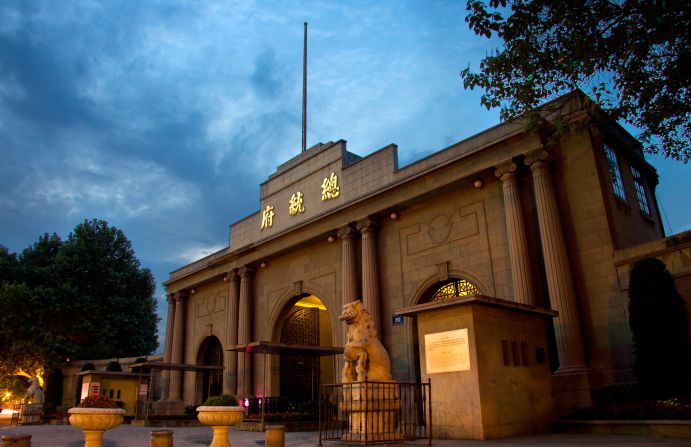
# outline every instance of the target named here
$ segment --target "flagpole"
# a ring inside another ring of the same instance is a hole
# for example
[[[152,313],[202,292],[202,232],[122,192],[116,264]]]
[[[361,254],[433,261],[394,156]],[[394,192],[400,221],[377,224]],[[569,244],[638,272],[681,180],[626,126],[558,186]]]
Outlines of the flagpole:
[[[307,97],[307,27],[308,25],[306,21],[304,24],[304,37],[303,60],[303,84],[302,107],[302,152],[306,152],[306,119]]]

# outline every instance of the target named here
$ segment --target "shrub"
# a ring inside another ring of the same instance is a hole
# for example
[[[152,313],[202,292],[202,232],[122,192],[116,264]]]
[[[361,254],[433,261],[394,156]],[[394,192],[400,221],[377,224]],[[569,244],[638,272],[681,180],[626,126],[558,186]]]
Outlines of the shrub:
[[[106,368],[106,371],[113,371],[122,372],[122,368],[119,362],[114,360],[109,362]]]
[[[118,408],[117,404],[113,400],[107,396],[103,395],[94,395],[88,396],[82,400],[78,407],[83,408]]]
[[[203,404],[203,406],[237,406],[238,404],[237,398],[235,396],[225,395],[218,396],[212,396],[207,399]]]
[[[635,358],[634,368],[642,395],[651,398],[662,398],[682,394],[687,389],[689,373],[689,351],[687,325],[687,309],[684,301],[676,289],[674,279],[662,261],[654,258],[649,258],[635,262],[630,272],[629,293],[629,322],[632,333]]]

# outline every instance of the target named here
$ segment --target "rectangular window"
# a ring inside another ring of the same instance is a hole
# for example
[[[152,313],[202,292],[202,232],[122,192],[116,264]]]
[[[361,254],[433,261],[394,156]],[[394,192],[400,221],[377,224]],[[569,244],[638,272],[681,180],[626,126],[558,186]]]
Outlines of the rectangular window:
[[[633,182],[637,197],[640,210],[646,215],[650,216],[650,210],[644,185],[642,177],[639,171],[631,165],[631,171],[633,178]]]
[[[503,362],[504,366],[509,366],[511,365],[511,361],[510,357],[511,357],[508,341],[504,340],[502,340],[502,346]]]
[[[608,146],[609,145],[604,145],[604,150],[608,163],[609,167],[609,171],[610,177],[615,195],[616,195],[623,200],[626,200],[626,196],[618,163],[616,154],[613,149]]]

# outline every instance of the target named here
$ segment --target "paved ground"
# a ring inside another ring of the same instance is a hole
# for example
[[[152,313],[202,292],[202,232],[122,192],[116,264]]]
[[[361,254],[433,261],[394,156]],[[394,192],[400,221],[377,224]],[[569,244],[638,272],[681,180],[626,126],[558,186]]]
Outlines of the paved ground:
[[[676,447],[689,447],[690,443],[688,439],[679,439],[648,437],[603,435],[556,434],[541,436],[513,438],[491,441],[433,440],[432,446],[447,447],[464,447],[535,446],[554,447],[611,446],[641,447],[645,446]],[[32,434],[32,447],[80,447],[84,444],[82,432],[68,425],[45,425],[41,426],[0,427],[0,435]],[[157,429],[149,427],[137,427],[129,425],[123,425],[105,433],[104,438],[104,447],[149,447],[150,432]],[[206,427],[188,427],[184,428],[173,428],[174,447],[193,447],[208,446],[212,438],[211,429]],[[264,434],[255,432],[236,432],[232,430],[229,437],[233,447],[264,446]],[[286,447],[305,447],[318,445],[318,432],[313,432],[286,433]],[[419,441],[408,445],[425,446],[428,441]],[[341,446],[335,442],[324,442],[324,446]]]

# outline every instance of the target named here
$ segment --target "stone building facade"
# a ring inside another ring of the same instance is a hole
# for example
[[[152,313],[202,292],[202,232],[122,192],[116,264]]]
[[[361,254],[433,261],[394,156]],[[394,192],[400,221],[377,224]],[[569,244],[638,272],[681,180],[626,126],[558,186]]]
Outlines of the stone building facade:
[[[576,124],[573,132],[548,145],[546,135],[521,122],[503,123],[406,166],[398,166],[396,145],[387,146],[363,158],[347,151],[345,140],[316,145],[280,166],[261,186],[259,211],[231,225],[229,246],[173,272],[168,281],[168,319],[165,362],[193,364],[224,364],[222,378],[173,371],[166,374],[163,400],[198,405],[211,388],[240,396],[277,396],[299,392],[305,371],[326,383],[337,381],[340,359],[328,356],[309,366],[281,367],[293,360],[276,356],[264,357],[226,351],[231,347],[261,340],[329,346],[344,346],[344,329],[337,319],[343,304],[361,298],[377,321],[380,337],[390,354],[396,380],[419,380],[419,359],[414,318],[393,319],[396,310],[431,300],[436,294],[451,290],[450,297],[473,293],[556,310],[549,346],[555,403],[561,412],[589,404],[591,387],[632,379],[632,357],[625,288],[625,265],[641,244],[657,244],[665,237],[654,192],[658,179],[655,169],[645,161],[639,142],[593,107],[585,96],[577,92],[553,102],[564,119]],[[688,258],[689,244],[675,247]],[[688,259],[678,269],[689,273]]]

